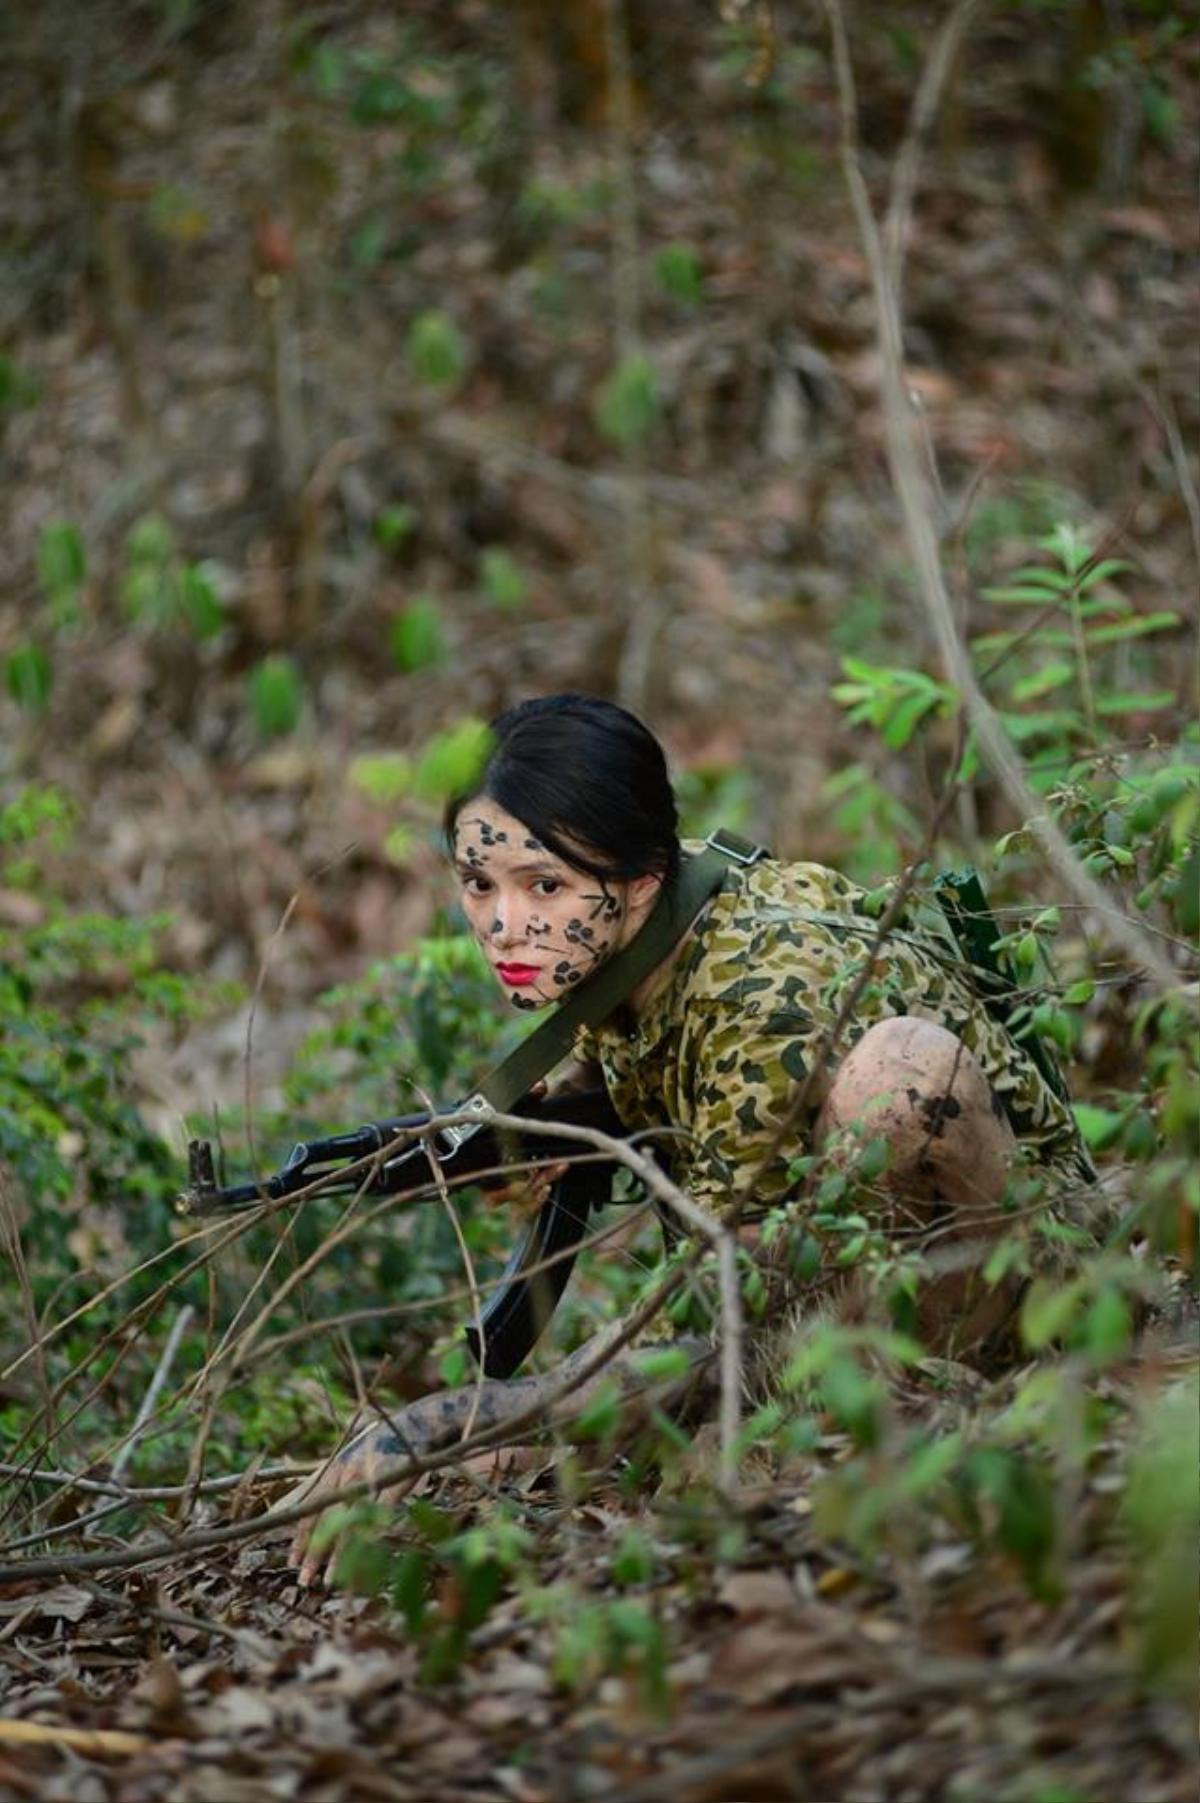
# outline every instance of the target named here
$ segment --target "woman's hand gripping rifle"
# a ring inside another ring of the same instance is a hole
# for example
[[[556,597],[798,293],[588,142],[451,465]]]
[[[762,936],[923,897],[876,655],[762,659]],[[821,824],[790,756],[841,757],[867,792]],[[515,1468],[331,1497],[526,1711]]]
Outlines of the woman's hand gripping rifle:
[[[589,1127],[619,1138],[627,1135],[603,1089],[567,1089],[548,1095],[531,1093],[514,1111],[530,1122],[527,1133],[499,1135],[487,1122],[470,1120],[472,1101],[446,1111],[447,1125],[440,1114],[420,1113],[367,1124],[347,1133],[296,1144],[281,1169],[259,1181],[222,1186],[217,1181],[212,1142],[191,1140],[188,1150],[188,1182],[176,1205],[184,1215],[212,1215],[318,1193],[438,1195],[427,1161],[435,1157],[444,1180],[462,1182],[512,1165],[554,1161],[556,1173],[548,1198],[526,1226],[481,1317],[482,1335],[474,1322],[465,1329],[468,1345],[487,1377],[507,1378],[520,1367],[546,1326],[568,1281],[578,1245],[587,1232],[591,1210],[610,1200],[615,1163],[605,1160],[574,1161],[562,1166],[563,1141],[537,1131],[540,1121]]]

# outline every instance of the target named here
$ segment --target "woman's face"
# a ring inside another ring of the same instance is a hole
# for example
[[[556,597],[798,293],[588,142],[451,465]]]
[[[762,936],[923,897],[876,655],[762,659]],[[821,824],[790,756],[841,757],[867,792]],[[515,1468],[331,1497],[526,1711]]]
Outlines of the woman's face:
[[[465,917],[513,1007],[529,1011],[555,1002],[627,942],[647,915],[658,887],[658,879],[648,876],[629,882],[603,880],[568,865],[549,850],[521,822],[491,800],[482,798],[465,803],[454,828],[454,861]]]

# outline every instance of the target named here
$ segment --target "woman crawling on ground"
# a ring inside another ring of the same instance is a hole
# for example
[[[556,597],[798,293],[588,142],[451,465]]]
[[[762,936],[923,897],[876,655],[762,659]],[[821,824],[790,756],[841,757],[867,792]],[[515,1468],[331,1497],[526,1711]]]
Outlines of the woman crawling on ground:
[[[578,1048],[581,1064],[597,1065],[617,1114],[630,1129],[676,1128],[673,1181],[714,1213],[752,1179],[744,1220],[785,1202],[798,1186],[789,1169],[799,1154],[817,1148],[834,1158],[869,1139],[887,1141],[887,1166],[874,1186],[885,1231],[981,1245],[1003,1228],[1005,1191],[1016,1166],[1032,1167],[1048,1194],[1078,1187],[1088,1176],[1072,1114],[1019,1044],[981,1003],[966,967],[938,934],[899,925],[878,947],[863,891],[841,874],[813,863],[736,865],[668,956]],[[695,847],[680,844],[674,799],[660,743],[630,713],[602,700],[567,694],[527,701],[493,722],[493,750],[476,788],[450,806],[446,826],[463,912],[510,1004],[521,1011],[548,1007],[630,943]],[[357,1435],[318,1481],[330,1493],[365,1480],[383,1485],[410,1455],[459,1438],[479,1391],[472,1386],[419,1402]],[[989,1288],[971,1264],[930,1279],[920,1299],[919,1327],[945,1350],[970,1355],[1001,1329],[1013,1306],[1010,1287]],[[542,1378],[485,1381],[475,1424],[497,1424],[528,1409]],[[830,1057],[825,1051],[846,990],[870,959],[870,976]],[[297,1532],[290,1556],[311,1579],[310,1517]],[[590,1357],[593,1341],[567,1364]]]

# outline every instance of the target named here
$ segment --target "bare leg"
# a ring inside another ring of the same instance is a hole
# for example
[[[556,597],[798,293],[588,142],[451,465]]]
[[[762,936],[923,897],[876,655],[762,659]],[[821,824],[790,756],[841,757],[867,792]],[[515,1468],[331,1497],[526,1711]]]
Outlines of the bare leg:
[[[958,1037],[939,1025],[911,1017],[897,1017],[869,1028],[836,1070],[817,1125],[816,1142],[834,1159],[850,1165],[864,1141],[881,1136],[888,1144],[889,1162],[880,1184],[895,1201],[893,1224],[925,1234],[936,1231],[936,1248],[952,1253],[955,1241],[987,1242],[1003,1228],[1001,1204],[1016,1148],[1014,1133],[978,1061]],[[960,1352],[978,1344],[1001,1324],[1012,1308],[1012,1293],[1004,1285],[988,1289],[975,1268],[941,1272],[928,1281],[919,1300],[918,1327],[935,1342]]]

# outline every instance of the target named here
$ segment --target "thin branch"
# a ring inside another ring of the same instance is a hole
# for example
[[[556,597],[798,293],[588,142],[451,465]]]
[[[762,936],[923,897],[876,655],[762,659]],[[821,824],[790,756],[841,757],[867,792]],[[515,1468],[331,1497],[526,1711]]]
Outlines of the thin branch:
[[[0,1474],[19,1476],[29,1483],[43,1483],[66,1489],[76,1489],[83,1493],[116,1497],[122,1507],[134,1503],[173,1500],[187,1493],[191,1486],[185,1483],[161,1486],[126,1486],[113,1483],[111,1479],[93,1478],[55,1469],[31,1469],[14,1461],[0,1461]],[[262,1468],[255,1475],[255,1481],[294,1481],[306,1474],[306,1468],[299,1465],[279,1465]],[[205,1494],[214,1494],[235,1489],[246,1480],[246,1473],[240,1472],[205,1479],[199,1488]]]
[[[960,0],[938,34],[926,61],[912,107],[907,131],[893,169],[890,200],[883,228],[887,274],[899,306],[902,293],[903,269],[907,237],[918,180],[922,150],[937,115],[945,87],[973,13],[978,10],[980,0]]]
[[[473,1259],[451,1197],[445,1174],[430,1141],[426,1139],[425,1148],[428,1162],[437,1188],[439,1199],[452,1228],[466,1275],[477,1342],[482,1350],[486,1341],[483,1319],[481,1295]],[[462,1440],[468,1439],[474,1428],[483,1394],[486,1380],[484,1362],[481,1357],[477,1370],[472,1404],[461,1435]]]
[[[614,224],[611,268],[617,364],[626,365],[641,352],[640,248],[637,216],[634,147],[634,97],[625,0],[604,0],[605,48],[609,82],[609,135],[614,197]],[[618,672],[619,699],[637,711],[647,706],[653,653],[661,624],[662,604],[655,590],[652,525],[644,446],[636,436],[625,445],[621,512],[625,585],[625,627]]]
[[[194,1311],[191,1304],[185,1304],[177,1314],[149,1386],[143,1398],[132,1428],[113,1459],[110,1472],[112,1482],[117,1483],[151,1420],[159,1396],[166,1382],[182,1337],[190,1322]]]

